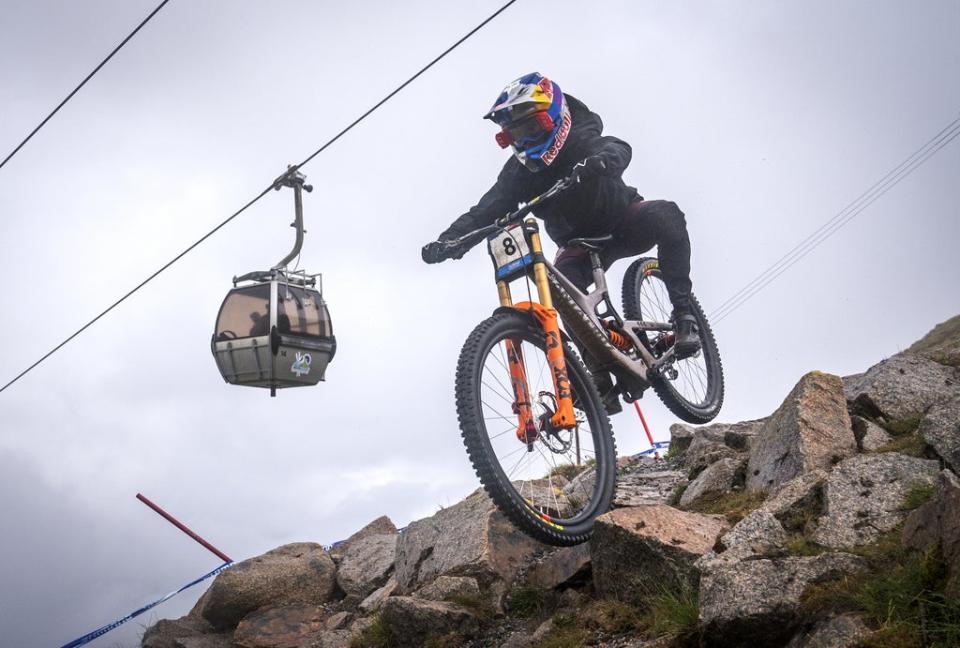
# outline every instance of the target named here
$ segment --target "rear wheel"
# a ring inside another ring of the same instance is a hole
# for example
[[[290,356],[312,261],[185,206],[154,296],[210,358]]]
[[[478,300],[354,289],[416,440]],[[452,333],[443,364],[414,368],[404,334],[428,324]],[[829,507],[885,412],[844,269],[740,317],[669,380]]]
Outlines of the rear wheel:
[[[724,398],[724,386],[722,365],[716,342],[708,322],[696,298],[690,295],[691,306],[700,338],[701,350],[686,358],[671,361],[662,367],[658,376],[654,377],[652,384],[658,396],[673,413],[684,421],[697,424],[709,422],[719,413]],[[625,274],[622,294],[624,315],[627,319],[666,322],[670,319],[672,308],[657,258],[641,258],[632,263]],[[645,331],[639,335],[642,344],[657,358],[661,357],[673,346],[673,332]]]
[[[458,361],[456,384],[456,402],[462,435],[470,459],[482,484],[499,509],[518,527],[536,539],[554,545],[574,545],[589,539],[595,518],[610,508],[614,490],[616,457],[611,425],[587,370],[567,345],[563,345],[577,425],[569,430],[554,429],[548,422],[556,408],[553,381],[545,350],[544,330],[521,312],[498,313],[477,326],[466,341]],[[524,440],[517,437],[518,419],[509,361],[511,351],[522,359],[536,430]]]

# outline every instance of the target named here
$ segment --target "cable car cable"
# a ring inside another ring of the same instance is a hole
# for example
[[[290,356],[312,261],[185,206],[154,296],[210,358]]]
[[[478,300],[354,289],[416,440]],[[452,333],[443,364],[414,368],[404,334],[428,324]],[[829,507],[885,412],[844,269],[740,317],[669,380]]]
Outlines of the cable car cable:
[[[162,0],[162,2],[102,61],[81,82],[76,88],[72,91],[56,106],[52,112],[45,117],[13,151],[6,156],[0,164],[0,169],[57,113],[122,47],[167,4],[170,0]]]
[[[728,305],[711,314],[712,323],[717,324],[758,293],[770,283],[803,258],[900,182],[911,174],[940,150],[960,136],[960,127],[956,127],[959,118],[933,138],[937,142],[932,148],[928,148],[930,142],[921,149],[927,149],[920,157],[912,161],[904,168],[902,163],[888,181],[876,184],[862,196],[872,195],[862,202],[859,198],[851,205],[856,205],[852,212],[846,213],[850,206],[837,215],[844,214],[841,220],[835,222],[836,216],[804,241],[812,241],[809,245],[800,244],[793,249],[798,251],[795,255],[792,251],[752,281],[753,287],[741,289],[736,295],[743,295],[736,299],[732,298],[727,300]],[[775,268],[787,257],[793,257],[789,262],[770,273]],[[762,278],[759,284],[755,282]]]
[[[711,319],[718,317],[736,303],[740,297],[762,282],[771,274],[775,273],[784,262],[788,262],[793,255],[800,251],[820,234],[857,207],[860,202],[866,200],[873,193],[896,176],[903,169],[913,163],[917,157],[922,157],[926,150],[936,144],[943,136],[960,122],[960,118],[957,118],[892,170],[834,216],[796,245],[765,270],[715,308],[711,315]]]
[[[163,272],[274,189],[276,185],[276,180],[242,207],[128,292],[79,329],[64,340],[19,374],[0,388],[0,394],[48,358]],[[289,169],[287,173],[292,173],[309,162],[381,106],[486,25],[518,0],[510,0],[426,65],[353,122],[324,144],[299,164]],[[164,0],[163,4],[169,1]]]

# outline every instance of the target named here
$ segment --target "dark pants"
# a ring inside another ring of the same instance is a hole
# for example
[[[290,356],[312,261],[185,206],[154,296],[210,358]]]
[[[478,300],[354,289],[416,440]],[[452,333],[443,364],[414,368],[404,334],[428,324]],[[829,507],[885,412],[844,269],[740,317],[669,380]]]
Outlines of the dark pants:
[[[675,312],[689,312],[689,297],[692,285],[690,278],[690,246],[684,214],[674,202],[659,200],[633,202],[629,207],[627,215],[618,227],[612,232],[614,239],[605,244],[600,256],[605,271],[617,260],[642,254],[657,246],[661,273]],[[580,247],[562,247],[558,253],[554,263],[555,267],[584,292],[593,281],[591,264],[588,253]]]

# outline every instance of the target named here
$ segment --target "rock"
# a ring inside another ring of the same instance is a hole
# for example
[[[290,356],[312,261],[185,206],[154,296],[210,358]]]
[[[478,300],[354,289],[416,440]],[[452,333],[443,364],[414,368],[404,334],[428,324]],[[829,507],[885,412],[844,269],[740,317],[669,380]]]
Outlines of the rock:
[[[960,370],[942,365],[922,357],[910,354],[898,354],[875,365],[863,374],[844,378],[844,392],[853,412],[873,418],[881,417],[890,422],[905,421],[922,416],[931,406],[955,393],[960,385]]]
[[[553,589],[575,581],[585,580],[589,576],[591,564],[589,544],[581,544],[576,546],[560,548],[544,557],[541,561],[532,566],[527,575],[527,582],[532,586],[543,589]]]
[[[326,614],[323,608],[313,605],[293,604],[286,606],[261,609],[245,616],[238,625],[234,634],[234,642],[242,648],[297,648],[326,629],[325,618]]]
[[[748,451],[750,443],[763,424],[766,419],[757,419],[730,424],[726,423],[715,423],[704,426],[694,426],[683,423],[676,423],[670,426],[671,440],[670,450],[672,455],[678,455],[684,453],[689,447],[695,438],[700,438],[704,442],[722,443],[731,449],[738,451]]]
[[[372,593],[358,605],[360,611],[368,614],[378,610],[385,600],[392,595],[397,590],[398,586],[397,581],[392,576],[383,586]]]
[[[351,648],[353,639],[356,635],[349,631],[343,630],[328,630],[320,633],[313,638],[308,642],[300,645],[298,648]]]
[[[751,446],[746,485],[750,490],[773,490],[797,476],[814,469],[827,469],[839,460],[856,453],[856,444],[843,392],[843,385],[839,377],[819,372],[811,372],[803,377],[780,407],[763,425]]]
[[[686,484],[687,480],[683,472],[672,470],[658,470],[653,472],[625,471],[619,475],[617,481],[614,502],[615,507],[643,506],[647,505],[667,503],[680,485]]]
[[[779,550],[787,542],[787,534],[779,520],[767,510],[760,509],[750,513],[727,533],[720,538],[718,548],[724,550],[721,554],[724,561],[741,560],[751,557],[768,555]],[[708,560],[717,554],[709,554],[703,558]],[[701,562],[700,566],[702,569],[706,562]]]
[[[801,597],[809,586],[841,578],[865,569],[865,561],[849,554],[827,553],[814,557],[791,557],[751,560],[733,563],[720,563],[704,571],[700,583],[700,619],[708,645],[747,645],[768,646],[783,645],[791,635],[797,622]]]
[[[204,598],[198,612],[218,630],[234,628],[246,614],[261,607],[300,603],[320,605],[332,599],[335,589],[335,567],[329,556],[318,543],[296,543],[283,546],[235,565],[217,576]]]
[[[960,596],[960,480],[951,470],[943,470],[939,475],[937,491],[933,498],[909,514],[905,520],[903,534],[903,543],[906,547],[922,550],[939,543],[949,570],[949,580],[947,589],[955,596]]]
[[[871,455],[860,455],[841,462],[829,475],[824,486],[825,513],[820,519],[812,538],[816,543],[833,548],[855,547],[874,542],[883,533],[893,528],[903,520],[905,513],[902,509],[905,497],[912,487],[919,484],[933,485],[938,471],[938,462],[919,459],[895,453],[884,453]]]
[[[822,488],[828,477],[828,472],[821,470],[812,470],[784,484],[765,500],[761,508],[771,513],[779,519],[784,518],[805,509],[813,507],[819,508],[823,497]]]
[[[175,640],[174,644],[174,648],[236,648],[236,644],[233,641],[232,633],[224,633],[222,634],[211,634],[198,637],[189,637]]]
[[[798,634],[792,639],[786,648],[851,648],[870,632],[863,620],[853,614],[846,614],[821,621],[808,630]]]
[[[479,622],[473,614],[452,604],[404,596],[389,598],[380,609],[381,620],[390,628],[398,646],[422,646],[428,638],[455,634],[465,638],[475,635],[479,628]]]
[[[176,648],[175,641],[187,638],[199,637],[214,632],[214,628],[206,621],[196,617],[186,616],[176,620],[161,620],[146,630],[143,635],[141,644],[142,648]]]
[[[669,453],[673,456],[677,456],[686,451],[693,439],[696,428],[692,426],[680,423],[674,423],[669,427],[670,435],[670,440]]]
[[[399,532],[388,516],[381,516],[368,524],[345,540],[337,543],[332,546],[329,551],[331,558],[338,563],[340,559],[353,543],[372,535],[395,535]]]
[[[730,490],[738,480],[738,477],[742,478],[746,460],[739,458],[723,458],[707,467],[686,487],[680,500],[680,506],[686,506],[700,498],[720,495]]]
[[[476,579],[468,577],[440,576],[430,584],[416,591],[414,596],[430,600],[439,601],[449,600],[453,597],[480,597],[480,589]]]
[[[337,582],[344,593],[365,597],[383,585],[393,571],[395,554],[399,536],[395,534],[389,535],[374,534],[364,537],[351,543],[342,556],[337,571]]]
[[[441,575],[460,575],[473,576],[484,586],[497,579],[510,582],[535,551],[546,548],[514,527],[497,509],[484,492],[478,491],[463,501],[440,511],[432,517],[413,522],[408,526],[397,544],[395,576],[401,592],[409,592]]]
[[[721,441],[713,441],[706,436],[696,435],[690,446],[682,457],[682,465],[692,480],[710,465],[722,459],[738,457],[742,455]]]
[[[956,470],[960,470],[960,389],[952,397],[932,406],[921,422],[918,431],[923,438],[945,462],[949,466]]]
[[[326,619],[325,624],[326,629],[331,630],[339,630],[347,628],[353,620],[355,616],[351,613],[346,611],[342,611],[331,615],[331,616]]]
[[[616,509],[597,518],[590,546],[594,586],[600,595],[609,595],[628,602],[641,603],[652,594],[662,593],[666,589],[676,591],[696,587],[699,574],[693,563],[713,547],[719,537],[727,528],[725,523],[717,519],[699,514],[681,511],[665,505],[648,506]]]
[[[960,314],[946,321],[939,324],[925,336],[907,349],[907,353],[918,355],[945,365],[960,367]]]
[[[878,425],[862,417],[854,415],[850,417],[859,452],[873,452],[884,446],[894,439],[893,437]]]

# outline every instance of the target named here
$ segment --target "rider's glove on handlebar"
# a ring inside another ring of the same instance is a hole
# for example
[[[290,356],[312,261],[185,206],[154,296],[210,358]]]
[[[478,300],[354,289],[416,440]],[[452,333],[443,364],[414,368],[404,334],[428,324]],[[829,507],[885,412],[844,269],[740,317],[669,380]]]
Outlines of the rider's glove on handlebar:
[[[422,258],[425,263],[431,264],[435,264],[451,258],[455,259],[459,259],[466,253],[467,249],[463,246],[457,245],[450,241],[441,241],[431,242],[423,246],[421,253]]]
[[[610,172],[610,167],[605,160],[603,155],[599,154],[595,154],[588,157],[574,167],[574,172],[579,180],[605,175]]]

